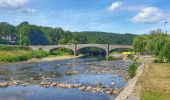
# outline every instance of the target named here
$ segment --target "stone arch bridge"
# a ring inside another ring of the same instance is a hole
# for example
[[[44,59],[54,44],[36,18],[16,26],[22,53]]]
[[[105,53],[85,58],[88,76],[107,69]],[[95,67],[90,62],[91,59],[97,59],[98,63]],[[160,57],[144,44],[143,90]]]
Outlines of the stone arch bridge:
[[[102,44],[76,44],[72,45],[43,45],[29,46],[27,46],[33,50],[36,50],[41,49],[46,51],[50,51],[54,49],[61,48],[65,48],[73,50],[75,57],[76,55],[78,50],[83,49],[81,48],[93,47],[100,48],[104,50],[105,50],[106,54],[106,58],[108,58],[109,54],[109,51],[113,50],[111,49],[122,48],[126,48],[133,49],[133,46],[131,45],[116,45]]]

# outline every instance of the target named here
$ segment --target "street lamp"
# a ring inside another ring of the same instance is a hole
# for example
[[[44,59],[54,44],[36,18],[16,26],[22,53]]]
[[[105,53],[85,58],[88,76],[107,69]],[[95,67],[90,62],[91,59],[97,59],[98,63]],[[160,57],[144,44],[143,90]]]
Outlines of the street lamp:
[[[169,22],[165,21],[164,24],[165,22],[165,29],[167,35],[167,28],[166,24]]]

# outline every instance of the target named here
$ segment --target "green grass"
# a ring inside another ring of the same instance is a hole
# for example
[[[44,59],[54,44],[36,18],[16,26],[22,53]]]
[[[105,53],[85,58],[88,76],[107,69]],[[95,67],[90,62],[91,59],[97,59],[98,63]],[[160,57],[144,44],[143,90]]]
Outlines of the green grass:
[[[0,51],[0,62],[12,62],[25,61],[32,58],[29,52],[25,51]]]
[[[167,100],[162,94],[156,91],[144,90],[143,90],[141,94],[142,98],[142,100]]]
[[[0,50],[3,51],[11,51],[24,50],[29,50],[31,49],[27,47],[17,46],[10,46],[0,45]]]
[[[142,87],[141,92],[141,100],[170,100],[170,64],[168,63],[153,63],[155,64],[151,64],[148,69],[148,72],[146,73],[140,78],[139,83],[140,83]]]
[[[73,55],[73,52],[71,50],[67,49],[60,48],[55,50],[50,54],[54,55],[59,56],[64,56]]]
[[[12,62],[27,61],[29,59],[35,58],[39,58],[48,57],[49,55],[54,56],[61,56],[72,55],[72,51],[65,49],[58,49],[52,52],[51,53],[43,50],[30,50],[30,49],[26,47],[22,47],[10,46],[0,45],[0,62]]]
[[[0,51],[0,62],[13,62],[26,61],[33,58],[33,57],[38,58],[46,57],[48,54],[48,52],[40,50],[29,51],[23,50],[15,50],[11,51]]]
[[[40,50],[34,50],[30,52],[32,53],[31,54],[33,58],[41,58],[46,57],[50,54],[46,51]]]

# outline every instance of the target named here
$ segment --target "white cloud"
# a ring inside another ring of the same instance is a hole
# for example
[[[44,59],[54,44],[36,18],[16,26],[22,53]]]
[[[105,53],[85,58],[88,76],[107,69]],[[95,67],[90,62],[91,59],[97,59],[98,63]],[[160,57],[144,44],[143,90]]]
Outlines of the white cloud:
[[[35,12],[35,10],[30,8],[26,7],[28,3],[28,0],[0,0],[0,9],[5,10],[15,10],[21,12]]]
[[[127,9],[131,11],[140,11],[142,9],[146,7],[143,6],[129,6]]]
[[[34,13],[35,11],[35,9],[29,8],[23,8],[18,10],[19,12],[28,13]]]
[[[141,9],[139,13],[135,16],[132,18],[132,21],[136,23],[155,23],[165,20],[165,14],[163,14],[163,13],[159,8],[155,7],[148,7]]]
[[[112,4],[108,9],[111,11],[115,10],[119,8],[120,8],[123,3],[124,2],[117,1],[119,2],[116,2],[112,3]]]

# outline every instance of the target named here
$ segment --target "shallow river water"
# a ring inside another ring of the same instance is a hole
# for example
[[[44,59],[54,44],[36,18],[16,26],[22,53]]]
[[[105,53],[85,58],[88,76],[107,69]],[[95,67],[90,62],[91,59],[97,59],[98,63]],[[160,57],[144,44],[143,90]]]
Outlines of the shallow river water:
[[[72,84],[74,83],[78,84],[80,83],[84,85],[93,86],[100,82],[103,86],[111,86],[114,88],[121,88],[125,86],[126,82],[124,78],[120,75],[113,72],[119,70],[123,70],[126,74],[128,67],[128,66],[132,64],[132,62],[128,61],[116,61],[110,62],[102,61],[98,61],[95,59],[80,58],[76,59],[62,60],[57,61],[45,62],[23,63],[0,64],[0,82],[3,82],[15,79],[16,80],[20,80],[27,81],[28,84],[23,86],[11,86],[3,88],[0,88],[0,100],[112,100],[117,96],[115,95],[111,95],[104,93],[94,93],[81,91],[77,88],[66,89],[62,88],[56,88],[48,87],[50,88],[45,88],[39,85],[41,81],[50,81],[55,82],[68,83]],[[79,73],[71,75],[65,74],[69,71],[76,71]],[[113,83],[116,85],[112,86],[112,84]],[[107,70],[104,73],[103,70]]]

